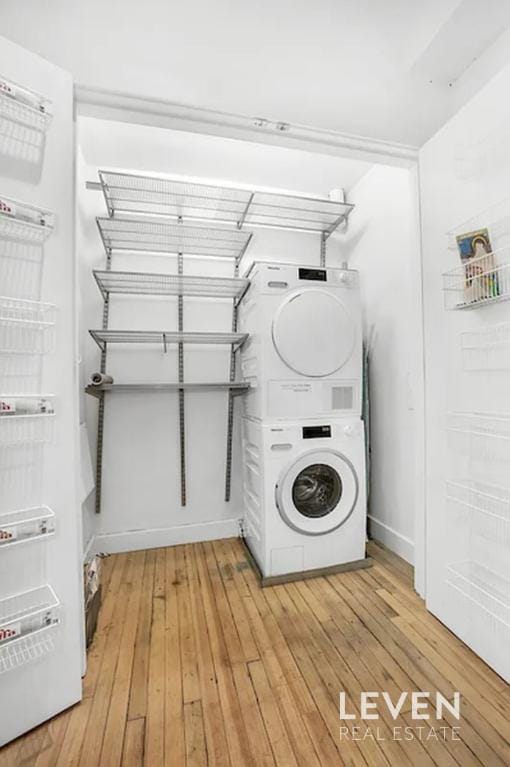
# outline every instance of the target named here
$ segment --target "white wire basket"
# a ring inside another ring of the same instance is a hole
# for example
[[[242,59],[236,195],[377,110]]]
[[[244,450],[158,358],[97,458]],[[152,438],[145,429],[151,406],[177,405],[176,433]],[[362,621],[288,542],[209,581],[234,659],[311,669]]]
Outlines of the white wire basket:
[[[14,123],[30,128],[39,132],[46,132],[51,120],[51,112],[52,106],[51,102],[43,96],[12,81],[0,77],[0,117]]]
[[[42,354],[51,353],[54,348],[55,334],[56,306],[52,304],[0,296],[0,354],[9,352],[31,354]]]
[[[510,322],[506,322],[488,326],[478,331],[461,333],[460,337],[463,366],[465,370],[476,371],[501,371],[510,369]]]
[[[451,447],[460,454],[479,459],[486,462],[502,463],[510,461],[510,414],[467,412],[449,412],[447,416],[446,428],[450,434]]]
[[[0,513],[8,513],[14,509],[39,507],[43,499],[43,490],[45,473],[44,469],[45,443],[22,443],[17,445],[0,445]]]
[[[55,534],[55,514],[47,505],[18,510],[0,514],[0,549],[15,546],[32,541],[48,538]]]
[[[476,258],[468,259],[461,265],[443,274],[443,285],[445,308],[449,310],[474,309],[487,304],[510,299],[510,248],[502,248],[502,249]]]
[[[11,414],[0,414],[0,447],[11,446],[27,443],[48,443],[53,440],[55,412],[32,412],[34,413],[23,412],[9,413]],[[3,399],[0,398],[0,405],[14,401],[7,398]],[[49,400],[28,400],[31,402],[46,402]]]
[[[0,378],[2,391],[15,392],[25,395],[30,395],[34,396],[41,391],[42,375],[43,370],[42,365],[43,357],[40,355],[9,352],[0,353]]]
[[[0,601],[0,673],[7,671],[29,661],[34,660],[52,649],[55,636],[54,632],[60,623],[60,602],[52,587],[48,585],[40,587],[14,595]]]
[[[453,510],[464,515],[469,518],[469,528],[471,535],[478,536],[491,540],[500,545],[510,544],[510,489],[474,480],[447,480],[446,485],[446,497],[449,511]]]
[[[0,238],[41,245],[53,231],[53,214],[49,211],[26,204],[0,195]]]
[[[446,569],[447,573],[446,581],[449,587],[465,597],[473,605],[483,612],[490,622],[492,631],[501,628],[510,629],[510,582],[477,562],[467,560],[462,562],[449,564]]]

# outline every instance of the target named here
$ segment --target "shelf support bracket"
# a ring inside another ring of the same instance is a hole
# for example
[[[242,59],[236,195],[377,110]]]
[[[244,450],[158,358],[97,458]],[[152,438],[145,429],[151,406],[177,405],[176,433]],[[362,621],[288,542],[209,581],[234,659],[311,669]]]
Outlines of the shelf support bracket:
[[[102,479],[103,457],[104,430],[105,410],[105,392],[102,391],[99,399],[98,416],[97,448],[96,467],[96,485],[95,508],[95,513],[100,515],[101,509]],[[102,324],[102,329],[107,331],[109,320],[109,310],[110,294],[106,291],[104,298]],[[105,341],[101,349],[100,370],[101,373],[106,373],[107,355],[107,342]],[[111,266],[112,252],[110,248],[106,248],[106,270],[110,272]]]
[[[254,193],[251,193],[245,208],[241,215],[240,219],[237,223],[237,228],[240,230],[243,226],[254,196]]]

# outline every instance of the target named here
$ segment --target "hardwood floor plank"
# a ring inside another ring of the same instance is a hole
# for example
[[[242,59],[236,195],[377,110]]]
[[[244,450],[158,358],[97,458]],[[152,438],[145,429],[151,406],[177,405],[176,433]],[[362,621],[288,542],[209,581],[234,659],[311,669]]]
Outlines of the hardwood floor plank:
[[[166,593],[165,616],[165,662],[166,674],[165,697],[165,765],[169,766],[185,763],[185,745],[183,683],[181,633],[181,613],[179,609],[179,594],[185,587],[182,581],[182,547],[170,547],[165,549],[166,557]]]
[[[120,641],[118,657],[103,740],[99,763],[100,767],[117,767],[121,764],[123,739],[127,718],[137,631],[139,624],[139,616],[146,555],[146,551],[138,551],[133,556],[133,568],[131,574],[131,587],[128,600],[126,616]]]
[[[166,674],[165,649],[165,634],[166,618],[165,611],[166,589],[166,560],[165,549],[156,549],[152,615],[150,634],[150,645],[147,694],[147,714],[145,726],[145,735],[144,752],[147,765],[164,765],[165,753],[165,696]]]
[[[156,554],[156,550],[148,550],[146,555],[141,592],[141,599],[134,653],[132,677],[129,700],[128,715],[128,720],[134,719],[145,718],[147,714],[147,694],[151,631]]]
[[[199,672],[203,718],[209,764],[214,765],[230,765],[230,761],[225,726],[222,716],[217,681],[210,647],[206,621],[202,601],[201,588],[195,564],[193,545],[186,545],[185,550],[187,573],[190,586],[190,605],[193,622]]]
[[[145,718],[131,719],[127,721],[125,729],[121,763],[122,767],[144,767],[144,751],[145,729]]]
[[[181,654],[182,672],[182,693],[184,703],[192,702],[200,699],[200,686],[197,662],[197,652],[190,608],[191,595],[186,565],[184,546],[178,546],[176,550],[176,562],[177,566],[175,578],[177,595],[177,601],[179,620],[179,641]]]
[[[186,767],[208,767],[208,760],[201,700],[195,700],[184,705],[185,732],[186,734]]]

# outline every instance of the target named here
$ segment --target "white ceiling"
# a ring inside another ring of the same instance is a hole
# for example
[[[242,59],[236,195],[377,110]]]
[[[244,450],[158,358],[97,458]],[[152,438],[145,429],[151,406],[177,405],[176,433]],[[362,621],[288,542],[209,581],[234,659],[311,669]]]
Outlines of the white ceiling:
[[[25,0],[18,2],[0,1],[0,29],[3,34],[72,72],[77,84],[219,110],[336,130],[351,134],[418,146],[434,133],[459,106],[510,58],[508,40],[503,34],[510,22],[510,0],[287,0],[114,0]]]

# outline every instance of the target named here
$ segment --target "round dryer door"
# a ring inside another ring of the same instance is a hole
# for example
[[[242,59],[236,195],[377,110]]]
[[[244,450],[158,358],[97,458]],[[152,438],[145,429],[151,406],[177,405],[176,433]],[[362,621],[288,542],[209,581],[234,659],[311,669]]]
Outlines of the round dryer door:
[[[319,450],[304,454],[287,468],[282,475],[276,487],[276,504],[282,518],[291,527],[299,532],[311,535],[318,535],[328,533],[342,525],[352,513],[358,497],[358,481],[354,468],[349,460],[339,453],[331,450]]]
[[[309,377],[323,377],[333,374],[347,362],[352,353],[355,340],[355,327],[350,314],[340,299],[325,290],[309,289],[291,294],[280,306],[273,320],[272,329],[273,343],[278,354],[284,363],[296,373]]]

